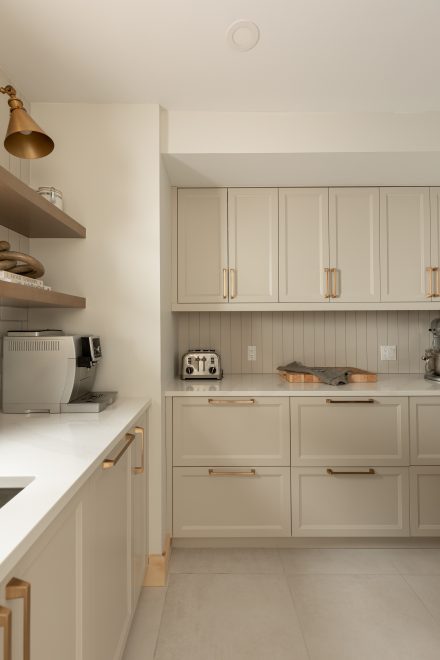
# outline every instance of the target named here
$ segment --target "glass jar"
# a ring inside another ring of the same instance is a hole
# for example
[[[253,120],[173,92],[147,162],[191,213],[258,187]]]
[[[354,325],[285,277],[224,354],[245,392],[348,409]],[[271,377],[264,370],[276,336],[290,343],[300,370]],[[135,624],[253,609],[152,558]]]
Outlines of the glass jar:
[[[39,187],[37,191],[40,195],[56,206],[63,211],[63,199],[62,192],[58,190],[53,187]]]

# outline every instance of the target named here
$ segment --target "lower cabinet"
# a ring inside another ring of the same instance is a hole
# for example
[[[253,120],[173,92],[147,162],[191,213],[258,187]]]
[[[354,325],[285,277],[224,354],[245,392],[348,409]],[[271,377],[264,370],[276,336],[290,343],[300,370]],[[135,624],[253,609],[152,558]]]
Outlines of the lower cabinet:
[[[275,468],[271,467],[248,467],[182,468],[176,467],[173,471],[174,504],[173,511],[173,536],[178,537],[279,537],[291,535],[290,505],[290,472],[288,467]]]
[[[411,516],[411,535],[416,536],[440,536],[440,466],[410,467]]]
[[[122,436],[106,462],[100,465],[85,485],[31,548],[0,587],[0,606],[10,610],[12,660],[120,660],[143,579],[146,553],[146,474],[143,463],[146,452],[146,417],[137,419],[137,426]]]

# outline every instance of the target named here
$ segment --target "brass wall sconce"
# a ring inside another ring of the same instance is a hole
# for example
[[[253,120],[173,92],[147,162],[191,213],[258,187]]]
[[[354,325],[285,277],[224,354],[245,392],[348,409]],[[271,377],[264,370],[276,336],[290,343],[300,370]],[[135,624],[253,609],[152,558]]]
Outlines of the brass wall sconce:
[[[11,154],[19,158],[26,159],[33,159],[43,157],[51,153],[54,148],[54,142],[33,120],[24,108],[23,103],[20,99],[16,98],[16,91],[10,84],[4,87],[0,87],[0,92],[9,96],[8,104],[10,108],[10,119],[4,143],[5,149]]]

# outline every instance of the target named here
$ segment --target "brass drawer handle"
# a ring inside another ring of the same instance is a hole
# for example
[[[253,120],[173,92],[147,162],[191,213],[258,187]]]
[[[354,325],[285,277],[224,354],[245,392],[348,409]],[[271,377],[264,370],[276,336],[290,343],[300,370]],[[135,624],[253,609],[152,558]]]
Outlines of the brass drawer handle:
[[[10,609],[2,606],[0,606],[0,627],[3,631],[3,660],[11,660],[12,655],[11,652],[11,639],[12,617]]]
[[[336,298],[337,296],[337,278],[338,272],[336,268],[331,268],[332,278],[332,287],[331,298]]]
[[[376,473],[374,469],[370,468],[366,471],[342,471],[334,470],[331,468],[327,468],[327,474],[334,476],[339,475],[375,475]]]
[[[324,296],[327,300],[331,297],[330,288],[330,275],[331,269],[329,268],[324,268],[325,276],[326,274],[325,292]]]
[[[367,399],[361,400],[342,400],[326,399],[326,404],[371,404],[375,403],[375,400],[371,398]]]
[[[252,469],[248,471],[217,471],[213,469],[208,469],[208,473],[210,477],[256,477],[256,470]]]
[[[136,438],[136,435],[128,432],[125,436],[125,443],[123,447],[119,453],[113,459],[107,458],[102,462],[102,469],[106,469],[113,468],[119,461],[128,448]]]
[[[30,660],[30,633],[31,611],[31,586],[29,582],[17,578],[13,578],[7,583],[5,594],[7,600],[18,599],[23,599],[23,660]]]
[[[227,268],[223,268],[223,299],[227,299],[228,297],[228,270]]]
[[[134,430],[134,434],[141,434],[141,466],[136,466],[131,469],[134,474],[143,474],[145,467],[145,432],[143,427],[136,426]]]
[[[240,399],[234,400],[228,399],[230,400],[222,399],[208,399],[208,404],[211,405],[254,405],[257,401],[254,399]]]

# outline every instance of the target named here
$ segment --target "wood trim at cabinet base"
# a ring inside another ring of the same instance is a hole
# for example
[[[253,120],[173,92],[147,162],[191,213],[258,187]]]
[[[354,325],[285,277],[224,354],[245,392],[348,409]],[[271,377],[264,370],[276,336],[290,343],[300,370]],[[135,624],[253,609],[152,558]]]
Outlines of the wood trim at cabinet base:
[[[153,587],[166,586],[168,581],[168,577],[169,561],[171,553],[171,538],[168,533],[165,540],[164,550],[161,555],[153,554],[149,554],[144,581],[144,587]]]

